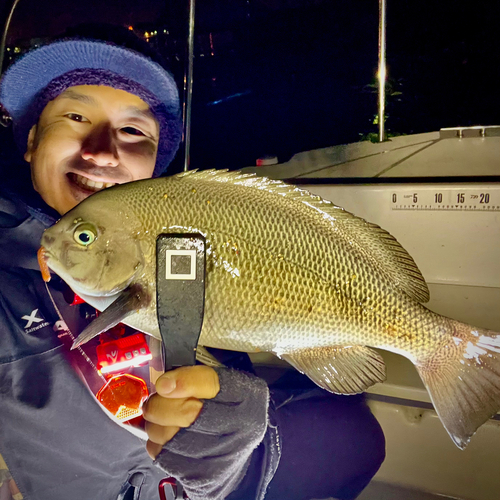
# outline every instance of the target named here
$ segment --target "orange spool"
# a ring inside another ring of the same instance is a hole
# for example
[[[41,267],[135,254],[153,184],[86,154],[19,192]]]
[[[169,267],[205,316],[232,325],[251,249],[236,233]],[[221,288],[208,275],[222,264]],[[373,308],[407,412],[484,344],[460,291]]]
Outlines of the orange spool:
[[[149,395],[146,383],[140,378],[127,374],[123,374],[112,377],[97,393],[97,398],[101,404],[117,418],[121,421],[127,421],[142,415],[142,405]]]

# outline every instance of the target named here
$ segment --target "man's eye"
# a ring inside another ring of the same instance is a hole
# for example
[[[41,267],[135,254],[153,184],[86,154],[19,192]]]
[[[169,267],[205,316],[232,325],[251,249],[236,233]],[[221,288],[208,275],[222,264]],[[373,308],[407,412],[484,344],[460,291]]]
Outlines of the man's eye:
[[[145,134],[140,130],[134,127],[125,127],[121,128],[121,131],[127,134],[132,135],[141,136],[145,136]]]
[[[88,122],[89,120],[83,116],[79,114],[75,113],[67,113],[65,116],[74,121],[81,122]]]

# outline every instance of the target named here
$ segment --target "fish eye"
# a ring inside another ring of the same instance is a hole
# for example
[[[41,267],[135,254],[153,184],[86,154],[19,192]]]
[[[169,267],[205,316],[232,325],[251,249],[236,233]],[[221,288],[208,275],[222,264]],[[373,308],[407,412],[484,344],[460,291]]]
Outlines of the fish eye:
[[[88,246],[96,240],[97,236],[97,231],[92,225],[83,223],[77,226],[75,230],[73,235],[75,241],[79,244],[83,246]]]

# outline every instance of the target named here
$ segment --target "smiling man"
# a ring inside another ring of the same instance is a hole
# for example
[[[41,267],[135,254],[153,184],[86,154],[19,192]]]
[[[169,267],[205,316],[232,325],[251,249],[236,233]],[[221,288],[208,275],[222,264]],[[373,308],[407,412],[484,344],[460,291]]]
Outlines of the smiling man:
[[[100,407],[90,388],[95,392],[104,384],[94,365],[96,345],[88,345],[86,355],[71,350],[66,338],[79,333],[95,312],[88,305],[70,306],[66,300],[68,289],[56,276],[50,283],[50,294],[44,289],[35,254],[45,228],[94,192],[119,184],[159,176],[166,169],[178,148],[181,132],[179,97],[173,77],[159,65],[140,53],[114,44],[90,40],[75,39],[55,42],[29,53],[11,66],[0,82],[0,101],[3,113],[12,123],[13,138],[27,163],[7,166],[11,178],[23,178],[23,171],[29,167],[32,181],[0,185],[0,381],[0,498],[54,500],[60,499],[157,500],[160,482],[167,474],[179,478],[192,499],[222,499],[235,489],[247,470],[249,457],[266,435],[269,392],[265,383],[257,378],[227,370],[196,366],[175,370],[157,379],[156,391],[143,407],[149,441],[145,443],[113,422]],[[233,408],[231,419],[225,418],[228,402]],[[180,432],[184,427],[191,431],[187,434]]]
[[[336,397],[319,390],[303,389],[273,388],[272,399],[266,382],[243,371],[196,366],[179,368],[161,376],[156,383],[156,393],[144,404],[147,444],[110,419],[93,396],[104,381],[93,363],[99,339],[85,345],[86,352],[70,351],[71,338],[83,330],[96,313],[89,305],[69,305],[74,297],[56,276],[50,282],[50,294],[41,277],[36,257],[42,233],[62,215],[95,192],[119,184],[162,175],[174,156],[181,138],[180,106],[175,82],[168,72],[141,53],[109,43],[83,39],[58,41],[32,51],[11,66],[0,82],[0,101],[5,119],[11,122],[14,141],[24,161],[5,164],[0,197],[0,499],[73,500],[159,500],[159,486],[166,475],[178,478],[192,500],[303,500],[332,497],[344,500],[354,499],[375,474],[384,457],[384,439],[380,428],[361,398]]]
[[[11,67],[2,80],[0,91],[0,102],[12,120],[16,142],[26,161],[30,163],[34,187],[47,204],[62,214],[96,190],[116,184],[157,176],[166,170],[178,147],[181,133],[178,92],[173,77],[160,66],[137,52],[107,43],[99,43],[88,40],[68,40],[52,43],[29,53]]]
[[[152,177],[155,166],[159,139],[158,122],[145,102],[133,94],[106,86],[82,85],[69,88],[47,104],[39,118],[38,123],[31,128],[28,138],[27,151],[23,157],[31,164],[33,185],[38,192],[45,194],[45,201],[62,215],[92,193],[117,184]]]

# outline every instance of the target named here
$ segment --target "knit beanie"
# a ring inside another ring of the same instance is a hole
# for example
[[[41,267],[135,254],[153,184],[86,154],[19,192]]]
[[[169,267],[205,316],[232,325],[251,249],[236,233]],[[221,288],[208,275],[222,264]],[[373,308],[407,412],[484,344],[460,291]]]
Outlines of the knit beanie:
[[[70,87],[80,85],[102,85],[126,91],[137,96],[147,104],[158,122],[160,131],[157,157],[153,177],[161,175],[172,160],[179,146],[182,131],[178,90],[172,75],[157,63],[137,52],[110,43],[88,40],[64,40],[49,44],[28,53],[9,68],[0,82],[0,104],[12,120],[15,141],[20,151],[25,152],[29,130],[36,124],[43,110],[48,103]]]

